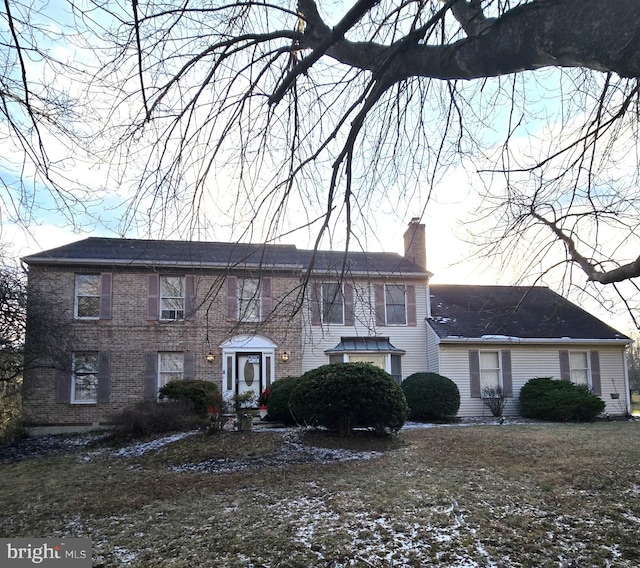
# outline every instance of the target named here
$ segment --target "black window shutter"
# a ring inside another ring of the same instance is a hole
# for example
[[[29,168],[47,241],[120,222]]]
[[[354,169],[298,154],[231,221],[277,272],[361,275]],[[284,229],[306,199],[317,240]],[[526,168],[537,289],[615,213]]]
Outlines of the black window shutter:
[[[513,397],[512,369],[511,354],[510,350],[501,350],[502,364],[502,385],[503,393],[505,397]]]
[[[110,352],[100,352],[98,358],[98,374],[97,397],[97,403],[108,403],[110,400]]]
[[[227,321],[238,321],[238,286],[237,277],[230,275],[226,277],[227,297]]]
[[[479,350],[469,350],[470,387],[470,394],[471,398],[481,398],[480,379],[480,373]]]
[[[570,369],[569,352],[566,350],[559,350],[560,372],[560,376],[561,380],[570,381],[571,378]]]
[[[260,282],[261,313],[261,321],[267,321],[272,314],[273,307],[272,300],[272,282],[270,277],[263,277]]]
[[[157,367],[158,363],[158,356],[157,352],[147,352],[145,355],[145,366],[144,389],[144,400],[156,400],[158,391],[158,379],[157,375],[158,371]]]
[[[385,289],[384,284],[374,284],[375,307],[376,325],[382,326],[386,325],[386,313],[385,306],[386,308],[385,295]]]
[[[70,403],[71,399],[71,393],[72,375],[71,364],[68,364],[68,368],[55,370],[56,402],[61,403]],[[70,363],[70,357],[68,362]]]
[[[594,394],[601,395],[601,375],[600,366],[599,351],[590,351],[591,382],[591,388]]]
[[[192,273],[185,276],[185,318],[190,320],[195,318],[195,277]]]
[[[354,305],[354,289],[352,283],[344,283],[344,301],[345,319],[344,324],[347,326],[352,326],[355,324]]]
[[[195,354],[190,351],[185,351],[183,357],[183,380],[193,380],[195,377]]]
[[[112,319],[112,273],[101,273],[101,294],[99,314],[100,319]]]
[[[148,303],[147,320],[159,320],[159,297],[160,293],[159,286],[160,288],[159,275],[155,274],[150,274],[148,278]]]
[[[321,325],[321,285],[318,283],[313,283],[309,282],[307,285],[307,289],[309,294],[310,303],[311,319],[311,325]]]

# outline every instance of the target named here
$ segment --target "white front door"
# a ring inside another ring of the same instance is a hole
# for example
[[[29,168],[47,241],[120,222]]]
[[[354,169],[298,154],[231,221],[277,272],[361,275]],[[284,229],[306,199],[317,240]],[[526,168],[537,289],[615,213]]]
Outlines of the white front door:
[[[253,391],[257,399],[262,390],[261,386],[262,372],[262,353],[236,353],[237,375],[237,394],[242,394],[249,391]]]

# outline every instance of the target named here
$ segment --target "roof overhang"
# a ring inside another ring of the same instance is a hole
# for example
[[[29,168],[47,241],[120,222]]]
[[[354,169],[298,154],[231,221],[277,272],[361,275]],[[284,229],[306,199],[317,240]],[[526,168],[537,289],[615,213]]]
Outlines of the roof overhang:
[[[354,353],[379,353],[404,354],[407,352],[392,345],[388,337],[341,337],[341,341],[333,348],[325,350],[325,354]]]
[[[66,258],[62,259],[46,258],[48,259],[24,257],[22,260],[29,265],[99,266],[130,266],[150,268],[157,267],[168,267],[175,268],[179,267],[190,268],[238,269],[283,270],[292,270],[299,271],[305,268],[300,264],[285,264],[240,262],[236,263],[218,262],[185,261],[165,260],[147,260],[84,258]]]
[[[525,338],[505,336],[460,337],[456,336],[440,337],[438,343],[445,344],[479,344],[500,345],[529,344],[550,345],[555,344],[568,345],[572,344],[581,345],[593,344],[608,345],[619,345],[621,346],[631,344],[632,340],[625,338],[612,339],[582,338],[572,338],[568,337],[556,338]]]

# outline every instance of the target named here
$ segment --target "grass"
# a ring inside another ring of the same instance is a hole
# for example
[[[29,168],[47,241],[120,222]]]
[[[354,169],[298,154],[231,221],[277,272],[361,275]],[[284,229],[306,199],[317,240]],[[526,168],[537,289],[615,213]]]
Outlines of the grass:
[[[367,460],[265,467],[228,473],[174,472],[173,466],[215,459],[260,459],[275,453],[282,444],[283,432],[224,432],[214,436],[194,435],[140,456],[114,459],[107,450],[59,457],[44,457],[0,466],[0,537],[92,537],[95,566],[309,567],[494,566],[500,567],[591,566],[640,566],[637,536],[640,526],[640,422],[621,422],[578,425],[530,425],[447,427],[403,431],[396,440],[356,438],[346,441],[351,450],[374,450],[378,456]],[[304,442],[333,449],[343,445],[343,441],[309,434]]]

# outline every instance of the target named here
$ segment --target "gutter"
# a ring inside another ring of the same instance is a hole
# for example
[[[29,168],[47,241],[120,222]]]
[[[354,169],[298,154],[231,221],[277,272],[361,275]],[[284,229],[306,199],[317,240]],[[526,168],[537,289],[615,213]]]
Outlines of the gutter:
[[[170,260],[153,260],[105,259],[37,259],[29,260],[29,256],[22,259],[27,265],[65,265],[110,266],[141,266],[147,268],[151,268],[157,266],[168,266],[174,268],[178,267],[221,268],[225,269],[250,268],[257,268],[272,270],[303,270],[304,266],[297,264],[265,264],[240,262],[235,264],[223,262],[201,262],[193,261],[189,262]]]
[[[631,344],[632,340],[623,338],[615,339],[599,339],[595,338],[587,339],[582,339],[565,337],[559,338],[533,338],[505,337],[500,338],[493,336],[471,338],[463,337],[441,337],[439,343],[442,344],[463,344],[476,343],[493,345],[516,344],[522,344],[526,345],[537,344],[547,345],[552,344],[594,344],[617,345],[623,346]]]

